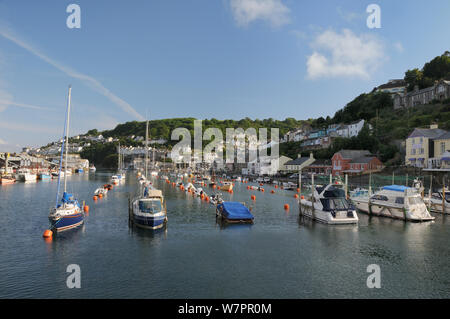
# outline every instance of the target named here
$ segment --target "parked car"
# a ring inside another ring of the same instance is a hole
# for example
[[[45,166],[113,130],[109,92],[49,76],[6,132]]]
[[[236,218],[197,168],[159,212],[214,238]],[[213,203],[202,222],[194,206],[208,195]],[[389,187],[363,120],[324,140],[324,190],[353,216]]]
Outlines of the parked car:
[[[298,178],[299,174],[297,173],[295,173],[289,176],[290,179]]]

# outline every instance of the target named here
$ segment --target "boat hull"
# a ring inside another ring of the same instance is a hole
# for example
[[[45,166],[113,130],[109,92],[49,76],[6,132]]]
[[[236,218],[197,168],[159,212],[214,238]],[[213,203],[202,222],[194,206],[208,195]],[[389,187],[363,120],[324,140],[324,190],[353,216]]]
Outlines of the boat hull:
[[[15,179],[3,178],[1,179],[0,180],[0,184],[4,185],[13,184],[14,184],[16,180]]]
[[[435,219],[435,218],[431,216],[427,217],[417,217],[412,216],[406,211],[404,207],[397,207],[384,205],[377,203],[371,203],[369,208],[369,203],[368,199],[356,198],[352,200],[355,205],[359,211],[372,215],[397,219],[415,222],[431,221]]]
[[[133,214],[133,221],[136,226],[147,229],[159,229],[163,227],[167,221],[167,216],[163,215],[159,216],[147,216],[137,215]]]
[[[50,218],[49,219],[54,229],[58,232],[59,232],[75,228],[83,224],[84,220],[84,215],[82,212],[79,212],[59,218],[58,219]]]

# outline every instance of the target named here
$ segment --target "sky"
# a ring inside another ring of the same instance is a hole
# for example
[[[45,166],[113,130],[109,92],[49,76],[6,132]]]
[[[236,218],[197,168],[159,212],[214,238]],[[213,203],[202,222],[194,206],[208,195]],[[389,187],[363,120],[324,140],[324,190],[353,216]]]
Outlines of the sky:
[[[128,1],[56,0],[27,1],[23,0],[0,0],[0,151],[17,151],[26,146],[40,146],[61,138],[63,131],[68,86],[72,84],[72,105],[70,135],[85,133],[90,129],[111,129],[120,123],[136,120],[184,117],[227,119],[264,118],[284,119],[288,117],[303,119],[331,116],[358,95],[367,92],[391,79],[402,78],[406,70],[418,67],[449,49],[450,0],[419,1],[415,0],[379,1],[348,0],[344,1],[256,0],[139,0]],[[65,11],[71,3],[80,6],[80,28],[68,28],[66,21],[70,14]],[[368,28],[367,21],[370,14],[366,10],[370,4],[378,4],[381,13],[380,28]]]

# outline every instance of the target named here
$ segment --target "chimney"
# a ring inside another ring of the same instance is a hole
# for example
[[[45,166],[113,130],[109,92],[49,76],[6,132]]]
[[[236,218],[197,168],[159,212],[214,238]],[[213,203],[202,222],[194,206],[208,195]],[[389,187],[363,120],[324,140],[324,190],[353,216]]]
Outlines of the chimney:
[[[430,129],[438,129],[438,124],[434,123],[430,125]]]

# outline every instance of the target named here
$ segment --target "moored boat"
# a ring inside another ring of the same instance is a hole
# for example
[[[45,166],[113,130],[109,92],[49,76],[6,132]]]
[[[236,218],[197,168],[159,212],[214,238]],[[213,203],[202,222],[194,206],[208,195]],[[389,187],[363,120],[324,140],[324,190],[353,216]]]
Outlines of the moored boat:
[[[331,184],[324,187],[314,186],[310,195],[301,197],[299,201],[299,209],[300,215],[307,217],[320,222],[332,225],[345,224],[358,224],[358,218],[356,210],[350,201],[345,198],[345,192],[343,188],[344,186],[340,184]]]
[[[61,148],[61,153],[58,180],[58,186],[55,207],[50,209],[49,219],[51,224],[51,229],[58,231],[63,231],[80,226],[84,221],[84,214],[78,201],[73,195],[67,192],[67,178],[68,174],[64,174],[64,190],[63,195],[59,204],[58,203],[59,191],[61,179],[61,175],[63,164],[64,149],[65,153],[64,165],[66,172],[70,172],[67,170],[68,156],[68,136],[70,120],[71,90],[69,85],[68,101],[67,114],[63,139],[63,144]]]
[[[223,202],[218,204],[216,208],[216,216],[223,221],[229,223],[253,223],[254,217],[249,210],[245,205],[239,202]]]
[[[435,219],[429,212],[419,192],[414,188],[398,185],[389,185],[384,187],[373,195],[365,197],[353,197],[352,200],[356,207],[361,211],[372,215],[388,217],[408,221],[422,222],[423,221],[431,221]]]
[[[0,178],[0,184],[4,185],[11,184],[15,183],[16,181],[15,177],[11,174],[5,174],[7,175],[2,175]]]

